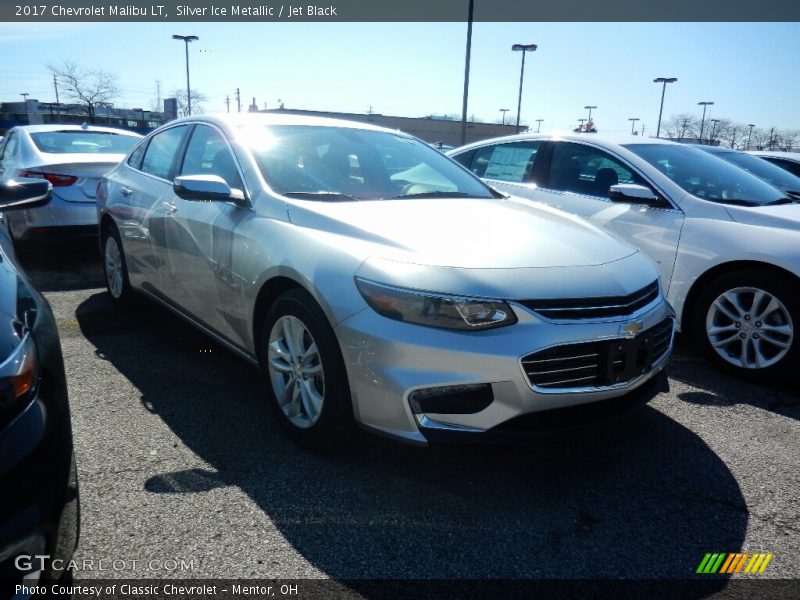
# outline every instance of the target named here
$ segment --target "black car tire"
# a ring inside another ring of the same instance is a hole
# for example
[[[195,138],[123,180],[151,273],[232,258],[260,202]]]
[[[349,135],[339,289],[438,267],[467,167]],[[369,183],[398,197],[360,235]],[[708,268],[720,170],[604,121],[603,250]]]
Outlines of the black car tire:
[[[781,376],[793,365],[797,366],[800,353],[798,335],[800,322],[800,285],[772,272],[753,269],[743,269],[722,275],[708,284],[698,298],[692,318],[691,331],[695,341],[712,363],[722,370],[739,377],[762,381]]]
[[[268,379],[268,394],[283,426],[298,443],[310,448],[331,449],[341,447],[350,441],[354,423],[350,392],[344,362],[336,336],[324,313],[309,293],[296,288],[281,295],[270,307],[265,317],[260,337],[260,364]],[[276,391],[282,388],[289,391],[295,390],[300,397],[295,402],[283,393],[280,403]],[[312,401],[305,398],[315,396],[321,399],[319,410],[307,410]],[[286,335],[287,328],[301,333],[297,336]],[[286,341],[292,337],[300,338],[296,345]],[[306,364],[299,357],[301,353],[310,358]],[[278,355],[275,346],[282,349]]]

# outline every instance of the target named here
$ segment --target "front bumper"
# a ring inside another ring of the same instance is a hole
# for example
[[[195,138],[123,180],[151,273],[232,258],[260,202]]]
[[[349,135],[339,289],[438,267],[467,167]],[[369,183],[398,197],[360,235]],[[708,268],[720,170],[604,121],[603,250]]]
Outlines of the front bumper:
[[[527,416],[537,413],[553,415],[555,410],[624,398],[628,400],[601,405],[608,409],[619,405],[619,411],[652,398],[661,384],[645,387],[666,367],[672,348],[672,334],[668,351],[650,366],[647,371],[628,381],[608,386],[569,389],[541,390],[531,384],[522,367],[522,359],[534,352],[563,345],[597,341],[627,339],[622,330],[629,319],[614,319],[601,322],[549,322],[526,310],[515,306],[519,322],[511,326],[490,330],[470,332],[448,331],[399,322],[381,316],[369,309],[360,312],[339,324],[336,329],[347,368],[355,418],[365,428],[413,443],[424,445],[433,440],[452,439],[499,440],[504,429],[515,430],[507,439],[517,438],[524,433],[526,420],[532,431],[540,430],[545,422],[553,422],[556,430],[571,420],[542,416],[537,420]],[[463,390],[473,406],[444,413],[423,412],[415,398],[437,388]],[[643,334],[673,316],[671,308],[663,299],[634,316]],[[488,403],[475,399],[474,389],[490,390]]]

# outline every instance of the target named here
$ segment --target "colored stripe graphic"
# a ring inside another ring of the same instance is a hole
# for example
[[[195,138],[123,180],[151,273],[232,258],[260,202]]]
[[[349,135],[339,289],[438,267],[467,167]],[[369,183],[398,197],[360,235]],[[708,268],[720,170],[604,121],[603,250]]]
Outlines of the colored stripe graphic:
[[[755,553],[751,555],[750,553],[706,553],[700,564],[697,568],[696,573],[701,574],[729,574],[740,573],[744,567],[744,573],[752,574],[763,573],[774,555],[771,553]]]

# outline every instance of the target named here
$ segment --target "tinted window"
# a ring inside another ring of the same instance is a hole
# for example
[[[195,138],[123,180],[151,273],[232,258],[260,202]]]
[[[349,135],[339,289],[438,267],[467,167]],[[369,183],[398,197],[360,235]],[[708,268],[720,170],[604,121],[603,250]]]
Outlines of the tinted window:
[[[632,183],[648,185],[641,177],[620,161],[602,150],[585,145],[565,142],[555,142],[553,151],[547,188],[555,190],[572,192],[580,194],[607,197],[610,186],[620,183]]]
[[[785,191],[800,192],[800,179],[796,176],[777,166],[756,156],[739,152],[724,152],[717,155],[735,165],[740,167],[773,185]]]
[[[159,133],[152,137],[147,147],[142,163],[141,170],[152,175],[166,179],[171,179],[176,161],[178,151],[187,128],[185,125],[168,129]]]
[[[127,164],[133,168],[140,169],[145,149],[147,145],[146,143],[143,143],[136,147],[127,160]]]
[[[205,126],[196,126],[187,145],[182,167],[180,171],[180,175],[216,175],[222,178],[232,188],[242,189],[243,185],[232,154],[221,134],[211,127]]]
[[[686,146],[669,144],[632,144],[624,146],[661,171],[684,190],[700,198],[712,201],[735,204],[760,205],[781,200],[785,196],[781,191],[744,170],[699,149]]]
[[[481,177],[513,182],[531,181],[535,159],[540,145],[539,141],[525,141],[484,147],[477,150],[473,156],[469,167],[472,172]]]
[[[357,199],[374,199],[446,196],[492,198],[492,193],[481,181],[462,170],[450,159],[421,141],[402,134],[340,127],[302,126],[283,126],[259,127],[247,126],[242,137],[250,146],[265,180],[278,193],[314,199],[341,199],[345,196]]]
[[[18,141],[19,135],[15,132],[11,132],[4,140],[4,145],[0,159],[10,158],[16,155],[18,147]]]
[[[760,157],[776,165],[797,176],[800,176],[800,163],[787,160],[781,158],[771,157]]]
[[[70,153],[102,153],[125,154],[137,143],[140,138],[134,136],[107,132],[76,130],[66,130],[64,131],[52,131],[31,133],[31,138],[38,149],[42,152],[59,154]]]

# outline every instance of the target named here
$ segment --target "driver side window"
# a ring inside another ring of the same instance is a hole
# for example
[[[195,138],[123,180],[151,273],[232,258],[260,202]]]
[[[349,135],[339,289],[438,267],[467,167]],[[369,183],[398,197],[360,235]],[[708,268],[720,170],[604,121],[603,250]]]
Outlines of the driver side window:
[[[548,189],[607,198],[610,187],[620,183],[631,183],[649,186],[644,179],[616,158],[599,149],[580,144],[565,142],[557,142],[554,146],[547,187]]]
[[[191,135],[180,171],[180,175],[216,175],[220,177],[233,189],[243,189],[243,184],[234,158],[222,135],[213,128],[202,125],[197,125]]]

